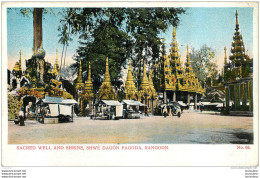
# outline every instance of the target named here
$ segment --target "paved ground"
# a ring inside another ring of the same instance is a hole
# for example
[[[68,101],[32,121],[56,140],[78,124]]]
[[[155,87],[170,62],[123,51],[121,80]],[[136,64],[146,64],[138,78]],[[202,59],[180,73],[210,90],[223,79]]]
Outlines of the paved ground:
[[[180,119],[176,116],[164,118],[161,116],[156,116],[144,117],[140,119],[103,120],[91,120],[88,118],[75,118],[74,123],[45,124],[41,124],[35,121],[25,121],[25,126],[23,127],[16,125],[11,120],[8,124],[8,138],[9,144],[63,144],[114,143],[147,143],[200,144],[228,144],[233,143],[238,144],[249,143],[253,143],[253,117],[247,117],[221,116],[213,113],[205,113],[193,112],[191,113],[183,113]]]

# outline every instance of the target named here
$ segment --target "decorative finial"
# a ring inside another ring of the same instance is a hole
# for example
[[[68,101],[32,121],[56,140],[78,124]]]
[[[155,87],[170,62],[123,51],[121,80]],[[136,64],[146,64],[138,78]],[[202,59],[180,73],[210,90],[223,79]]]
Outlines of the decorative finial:
[[[91,81],[91,63],[89,61],[89,67],[88,80]]]
[[[236,17],[236,25],[239,25],[238,20],[238,13],[236,9],[236,15],[235,13]]]
[[[111,81],[109,72],[109,68],[108,57],[106,59],[106,67],[105,71],[104,82],[110,82]]]
[[[189,61],[189,48],[187,44],[187,58]]]
[[[82,64],[80,59],[80,71],[81,69],[81,64]]]
[[[129,70],[131,70],[131,59],[129,59]]]
[[[224,57],[225,61],[224,61],[226,65],[227,63],[227,57],[226,50],[226,46],[224,47],[225,55],[225,59]]]
[[[56,49],[56,60],[58,60],[58,49]]]
[[[77,83],[82,83],[82,72],[81,59],[79,62],[79,71],[78,76]]]
[[[21,65],[21,50],[20,48],[20,53],[19,66],[19,70],[22,70]]]
[[[109,69],[108,56],[106,59],[106,73],[107,71],[109,75]]]
[[[176,28],[174,26],[173,33],[173,37],[175,40],[176,36]]]
[[[146,73],[146,63],[144,61],[144,76]]]

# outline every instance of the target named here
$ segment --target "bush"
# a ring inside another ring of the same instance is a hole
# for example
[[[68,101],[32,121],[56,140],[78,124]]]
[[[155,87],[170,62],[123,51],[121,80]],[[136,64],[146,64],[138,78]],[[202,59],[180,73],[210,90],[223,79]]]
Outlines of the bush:
[[[18,97],[9,94],[8,97],[8,119],[14,120],[16,116],[18,116],[20,109],[23,103],[22,101],[18,99]]]

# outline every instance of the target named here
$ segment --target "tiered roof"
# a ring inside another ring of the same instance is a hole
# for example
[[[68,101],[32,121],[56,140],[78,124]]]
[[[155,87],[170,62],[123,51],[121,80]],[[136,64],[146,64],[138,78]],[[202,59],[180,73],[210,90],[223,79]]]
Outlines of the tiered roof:
[[[174,26],[173,33],[173,40],[171,44],[170,55],[170,64],[172,72],[172,74],[174,74],[177,79],[182,78],[183,76],[184,71],[182,66],[182,62],[180,60],[180,56],[178,47],[178,43],[176,39],[176,30]]]
[[[244,44],[242,34],[240,34],[239,28],[238,13],[236,9],[236,23],[235,32],[233,36],[233,40],[231,50],[231,54],[229,57],[229,62],[227,61],[226,52],[226,47],[224,48],[225,52],[225,56],[224,61],[225,59],[224,71],[225,69],[224,75],[225,81],[228,82],[243,78],[252,76],[253,71],[252,70],[253,64],[253,60],[247,55]]]
[[[182,66],[182,62],[180,60],[180,56],[178,52],[179,51],[178,46],[178,44],[176,40],[176,30],[174,26],[173,35],[173,41],[171,44],[170,55],[170,59],[166,57],[165,64],[165,70],[164,68],[165,74],[165,90],[180,91],[186,91],[191,92],[202,93],[202,94],[206,91],[201,86],[198,80],[192,70],[192,68],[189,53],[189,49],[187,44],[187,53],[185,65],[185,70]]]
[[[189,53],[189,49],[187,44],[187,52],[185,66],[185,75],[183,76],[183,80],[182,85],[179,80],[178,83],[178,88],[180,91],[184,91],[200,93],[202,94],[205,93],[205,89],[202,88],[200,82],[199,83],[198,78],[195,77],[195,75],[192,70],[190,58]]]
[[[229,56],[229,58],[235,66],[233,67],[237,67],[242,65],[245,61],[249,61],[250,60],[248,55],[246,54],[245,49],[244,43],[243,41],[242,34],[240,34],[239,27],[238,17],[238,13],[236,10],[236,26],[231,49],[231,56]]]

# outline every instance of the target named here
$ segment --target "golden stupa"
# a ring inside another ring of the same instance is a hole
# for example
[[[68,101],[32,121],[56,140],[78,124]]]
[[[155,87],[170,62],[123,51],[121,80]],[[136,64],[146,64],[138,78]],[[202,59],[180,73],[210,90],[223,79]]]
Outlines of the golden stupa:
[[[81,60],[80,60],[78,77],[76,83],[75,88],[76,90],[81,89],[85,88],[84,87],[84,83],[82,81],[82,65]]]
[[[113,88],[111,82],[109,71],[108,56],[106,59],[106,69],[105,73],[104,80],[98,92],[98,95],[100,99],[109,100],[111,100],[116,99],[116,95],[114,91],[113,92]]]
[[[136,89],[135,84],[134,82],[132,72],[131,61],[129,58],[129,65],[127,77],[125,85],[125,89],[126,99],[136,99]]]

